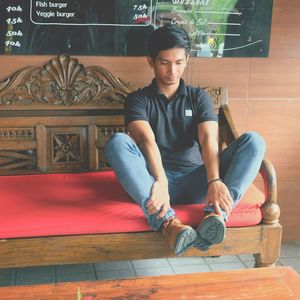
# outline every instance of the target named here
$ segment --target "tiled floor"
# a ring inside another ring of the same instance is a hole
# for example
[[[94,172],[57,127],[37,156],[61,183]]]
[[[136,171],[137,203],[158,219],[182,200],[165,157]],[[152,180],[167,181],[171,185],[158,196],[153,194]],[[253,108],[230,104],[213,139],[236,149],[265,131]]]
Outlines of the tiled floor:
[[[225,256],[213,258],[186,257],[182,257],[166,259],[156,259],[128,261],[110,262],[90,264],[72,265],[63,265],[43,267],[38,267],[11,269],[4,269],[0,270],[0,286],[21,285],[62,282],[86,280],[97,280],[123,278],[127,278],[139,276],[161,275],[187,273],[200,272],[207,272],[251,268],[254,264],[254,258],[250,255],[239,255],[237,256]],[[292,266],[300,275],[300,241],[296,241],[283,244],[281,250],[281,254],[277,265],[285,265]]]

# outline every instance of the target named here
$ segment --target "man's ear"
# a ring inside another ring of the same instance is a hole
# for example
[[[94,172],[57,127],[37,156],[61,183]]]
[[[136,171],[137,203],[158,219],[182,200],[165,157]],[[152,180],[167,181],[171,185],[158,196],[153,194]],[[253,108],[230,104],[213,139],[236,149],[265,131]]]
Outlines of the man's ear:
[[[186,63],[187,65],[190,55],[187,55],[186,58]]]
[[[150,67],[153,68],[154,63],[152,57],[148,56],[147,57],[147,61]]]

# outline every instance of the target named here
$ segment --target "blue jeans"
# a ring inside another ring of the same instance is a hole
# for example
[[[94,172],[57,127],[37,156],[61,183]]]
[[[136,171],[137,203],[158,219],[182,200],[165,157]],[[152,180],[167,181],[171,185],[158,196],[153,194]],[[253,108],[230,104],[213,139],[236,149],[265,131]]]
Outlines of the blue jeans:
[[[121,133],[116,133],[111,137],[106,146],[106,156],[110,163],[118,179],[123,187],[135,202],[139,204],[148,220],[149,224],[154,230],[158,230],[164,221],[175,214],[174,210],[170,208],[162,219],[157,219],[157,214],[149,215],[146,208],[147,202],[150,196],[154,179],[149,172],[145,158],[143,154],[139,148],[127,134]],[[247,132],[241,136],[220,153],[220,176],[227,187],[236,206],[244,193],[253,181],[258,173],[265,151],[265,144],[261,136],[254,132]],[[183,172],[179,171],[165,170],[168,181],[171,207],[174,204],[185,204],[204,203],[207,192],[207,178],[205,166],[202,165],[192,170]],[[204,211],[213,211],[214,207],[206,207]],[[229,217],[222,211],[225,221]]]

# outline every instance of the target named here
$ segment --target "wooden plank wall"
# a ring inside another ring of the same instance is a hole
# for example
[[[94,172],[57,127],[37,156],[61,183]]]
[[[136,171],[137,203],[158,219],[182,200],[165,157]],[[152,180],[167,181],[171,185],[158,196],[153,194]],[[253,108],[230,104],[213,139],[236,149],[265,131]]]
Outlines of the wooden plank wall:
[[[184,78],[189,84],[205,86],[228,86],[229,92],[230,106],[240,133],[246,130],[256,130],[264,136],[267,143],[267,155],[273,162],[277,171],[278,183],[278,197],[282,212],[281,219],[284,240],[300,240],[300,224],[299,220],[300,208],[300,125],[299,117],[300,111],[300,4],[300,0],[274,0],[269,58],[225,58],[219,59],[195,58],[191,59]],[[93,65],[101,65],[126,81],[131,81],[137,88],[146,84],[152,79],[152,73],[143,57],[92,57],[84,56],[79,58],[86,66]],[[0,75],[1,79],[22,67],[30,65],[39,65],[47,61],[52,56],[0,56]]]

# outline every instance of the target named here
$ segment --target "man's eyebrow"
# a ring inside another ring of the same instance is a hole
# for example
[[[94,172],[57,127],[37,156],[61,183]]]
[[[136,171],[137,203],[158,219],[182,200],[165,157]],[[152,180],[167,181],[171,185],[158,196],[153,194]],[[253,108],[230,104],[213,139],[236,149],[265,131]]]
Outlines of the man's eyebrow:
[[[169,60],[165,58],[161,57],[159,57],[157,58],[161,61],[164,61],[169,62]],[[184,61],[184,58],[181,58],[177,60],[175,61],[178,62]]]

